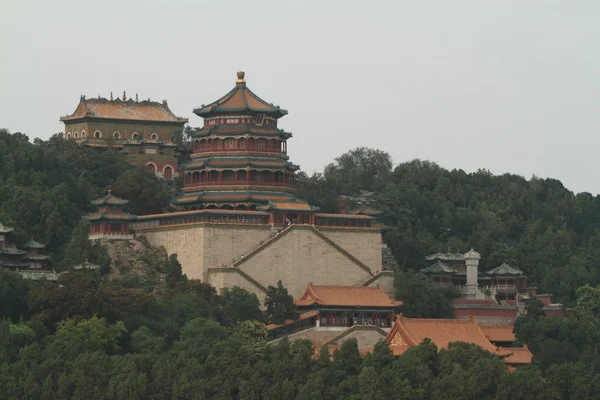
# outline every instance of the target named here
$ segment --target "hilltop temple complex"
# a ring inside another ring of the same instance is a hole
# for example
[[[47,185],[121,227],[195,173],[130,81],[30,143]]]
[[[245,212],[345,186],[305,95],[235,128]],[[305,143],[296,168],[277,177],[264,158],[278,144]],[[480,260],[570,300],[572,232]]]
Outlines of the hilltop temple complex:
[[[135,100],[127,97],[125,91],[122,98],[113,98],[112,93],[109,99],[99,97],[88,99],[82,95],[79,104],[73,113],[60,119],[65,125],[64,137],[89,147],[101,150],[108,148],[120,149],[126,154],[128,159],[131,163],[145,167],[147,171],[165,179],[172,179],[178,177],[179,171],[176,155],[175,137],[181,134],[187,119],[176,117],[169,108],[165,100],[161,103],[148,100],[139,101],[137,94]]]

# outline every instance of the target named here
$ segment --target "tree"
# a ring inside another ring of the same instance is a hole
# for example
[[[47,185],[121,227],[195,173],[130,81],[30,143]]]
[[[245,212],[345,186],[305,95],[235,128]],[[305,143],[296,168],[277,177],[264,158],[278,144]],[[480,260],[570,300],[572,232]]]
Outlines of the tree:
[[[171,254],[164,270],[166,276],[165,277],[166,282],[169,287],[174,287],[178,283],[187,280],[187,276],[182,272],[182,267],[177,258],[177,254]]]
[[[115,196],[129,200],[127,207],[128,212],[135,215],[151,214],[164,212],[168,208],[171,195],[170,191],[165,181],[161,181],[154,175],[146,172],[141,168],[135,168],[124,173],[112,184],[112,191]]]
[[[337,189],[339,194],[356,194],[359,190],[376,191],[376,184],[384,182],[389,176],[391,172],[393,164],[390,155],[384,151],[372,149],[364,147],[359,147],[348,152],[336,158],[335,162],[326,166],[324,172],[324,178],[328,181],[332,181]]]
[[[419,276],[412,272],[398,272],[395,276],[395,282],[396,298],[403,301],[403,311],[405,316],[416,318],[453,318],[454,314],[453,307],[453,300],[458,297],[457,290],[450,286],[442,287],[434,285],[428,280]]]
[[[22,316],[27,316],[28,312],[26,301],[26,297],[28,293],[28,287],[26,282],[22,279],[20,275],[12,271],[0,268],[0,319],[4,318],[8,318],[16,322]]]
[[[270,323],[277,324],[283,324],[286,319],[297,319],[297,313],[295,303],[293,297],[289,294],[287,289],[282,284],[281,280],[279,280],[276,287],[269,285],[264,305],[266,306],[265,317]]]
[[[262,322],[264,321],[264,315],[260,309],[260,303],[256,295],[251,293],[244,289],[234,285],[233,289],[223,288],[218,298],[218,313],[217,318],[223,326],[233,327],[243,321],[252,320]]]

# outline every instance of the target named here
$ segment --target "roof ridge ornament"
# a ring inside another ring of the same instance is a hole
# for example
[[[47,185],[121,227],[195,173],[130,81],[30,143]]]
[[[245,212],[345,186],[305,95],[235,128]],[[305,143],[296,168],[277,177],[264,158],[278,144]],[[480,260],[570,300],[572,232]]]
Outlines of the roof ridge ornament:
[[[245,72],[243,71],[238,71],[237,73],[237,77],[236,84],[244,84],[246,83],[245,78]]]

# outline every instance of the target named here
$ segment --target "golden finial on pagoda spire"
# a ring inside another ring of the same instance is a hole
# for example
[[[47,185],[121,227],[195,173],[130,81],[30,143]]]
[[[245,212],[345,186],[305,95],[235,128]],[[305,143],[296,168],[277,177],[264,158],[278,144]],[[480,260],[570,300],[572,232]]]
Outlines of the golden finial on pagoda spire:
[[[245,78],[245,73],[244,71],[241,71],[237,72],[237,78],[236,83],[246,83]]]

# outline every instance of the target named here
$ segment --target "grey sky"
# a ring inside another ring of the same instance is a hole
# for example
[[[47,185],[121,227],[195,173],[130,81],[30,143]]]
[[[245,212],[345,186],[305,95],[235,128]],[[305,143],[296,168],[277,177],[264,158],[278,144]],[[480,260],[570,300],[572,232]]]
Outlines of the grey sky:
[[[44,139],[63,129],[59,117],[73,112],[82,93],[89,97],[139,93],[140,99],[167,100],[175,115],[189,118],[193,127],[202,124],[191,109],[219,98],[234,86],[236,70],[245,70],[248,86],[262,98],[290,110],[279,126],[295,134],[289,144],[290,158],[308,172],[319,170],[337,156],[357,146],[368,146],[390,151],[396,163],[418,158],[432,160],[447,168],[488,169],[497,174],[507,172],[557,178],[572,190],[600,193],[600,182],[597,178],[600,138],[600,2],[591,0],[403,1],[163,1],[136,0],[108,1],[3,1],[0,7],[0,126]]]

